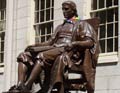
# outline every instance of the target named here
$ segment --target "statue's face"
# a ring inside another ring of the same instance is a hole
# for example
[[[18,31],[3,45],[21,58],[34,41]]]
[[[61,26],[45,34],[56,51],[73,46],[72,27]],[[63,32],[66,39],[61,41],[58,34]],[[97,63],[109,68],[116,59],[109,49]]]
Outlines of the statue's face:
[[[74,12],[72,8],[71,9],[70,5],[66,4],[65,3],[62,7],[64,17],[68,19],[72,18],[74,16]]]

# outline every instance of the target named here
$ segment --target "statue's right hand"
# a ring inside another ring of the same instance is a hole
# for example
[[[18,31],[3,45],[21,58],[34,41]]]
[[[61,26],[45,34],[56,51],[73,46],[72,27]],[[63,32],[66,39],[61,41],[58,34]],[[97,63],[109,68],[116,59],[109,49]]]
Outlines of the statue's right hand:
[[[26,47],[25,51],[31,51],[33,49],[31,48],[35,46],[34,45],[30,45]]]

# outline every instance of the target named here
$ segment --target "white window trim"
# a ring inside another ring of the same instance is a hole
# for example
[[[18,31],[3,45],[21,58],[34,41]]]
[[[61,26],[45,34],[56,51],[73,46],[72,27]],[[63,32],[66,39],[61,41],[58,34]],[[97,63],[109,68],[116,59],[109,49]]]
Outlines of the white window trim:
[[[119,51],[119,47],[118,47],[118,51],[116,52],[101,53],[99,54],[99,58],[98,58],[98,65],[99,63],[112,63],[112,62],[118,62],[119,61],[119,54],[118,53],[120,53]],[[113,5],[108,7],[101,8],[99,9],[97,4],[97,9],[94,10],[91,10],[91,13],[98,12],[99,11],[109,10],[109,9],[117,8],[118,7],[119,8],[119,4],[118,5]],[[113,21],[113,23],[117,22],[117,21]],[[118,40],[119,40],[119,36],[118,36]],[[119,22],[119,19],[118,19],[118,22]],[[104,6],[106,6],[104,5]],[[98,3],[97,3],[98,4]],[[105,4],[105,3],[104,4]],[[119,29],[119,28],[118,29]],[[119,30],[118,30],[119,31]]]
[[[4,63],[0,63],[0,74],[3,73],[4,73]],[[2,66],[2,67],[1,68],[1,66]]]
[[[40,9],[40,5],[39,5],[39,9],[34,11],[36,13],[36,12],[44,11],[44,21],[40,21],[40,15],[39,15],[39,22],[34,23],[34,27],[36,27],[37,25],[43,25],[51,22],[54,22],[54,18],[53,19],[51,18],[52,12],[51,12],[52,10],[51,9],[54,8],[54,6],[52,6],[52,1],[50,0],[50,3],[51,4],[49,8],[46,8],[46,0],[45,0],[45,6],[44,6],[44,9]],[[40,35],[38,36],[35,35],[35,38],[39,37],[39,42],[41,42],[42,36],[45,36],[45,41],[47,41],[47,36],[52,35],[53,31],[51,30],[51,33],[47,34],[47,29],[45,28],[45,34],[44,35],[41,35],[41,31],[40,31]],[[50,9],[50,19],[49,20],[46,20],[46,10]],[[40,1],[39,4],[40,4],[41,1],[39,0]],[[51,28],[52,29],[52,28]],[[35,41],[36,41],[36,40]],[[36,43],[36,42],[35,43]]]
[[[98,59],[98,63],[105,63],[118,62],[118,52],[113,52],[109,53],[102,53],[100,54]]]
[[[2,21],[6,21],[6,6],[5,8],[1,8],[0,11],[0,18],[2,16],[1,13],[3,10],[4,18],[5,19],[0,19],[1,23]],[[4,65],[4,55],[3,57],[3,62],[1,63],[0,64],[0,75],[2,73],[3,75],[4,71],[4,67],[5,69]],[[6,32],[6,29],[2,30],[1,29],[0,33]],[[1,42],[4,42],[5,45],[5,37],[4,40]],[[4,51],[6,50],[3,51],[0,51],[2,53],[3,52],[5,55]]]

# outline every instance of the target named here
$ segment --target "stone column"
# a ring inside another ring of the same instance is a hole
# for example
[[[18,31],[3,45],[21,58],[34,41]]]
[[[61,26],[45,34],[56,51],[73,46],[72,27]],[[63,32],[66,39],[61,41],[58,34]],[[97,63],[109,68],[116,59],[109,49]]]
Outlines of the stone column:
[[[4,82],[5,80],[4,86],[5,90],[9,89],[10,85],[11,76],[11,72],[12,58],[12,49],[13,45],[12,47],[13,43],[12,41],[13,39],[13,5],[14,7],[13,3],[14,5],[14,0],[7,0],[6,16],[6,31],[5,35],[6,33],[5,42],[5,56],[4,60],[5,64],[4,79],[5,79]]]

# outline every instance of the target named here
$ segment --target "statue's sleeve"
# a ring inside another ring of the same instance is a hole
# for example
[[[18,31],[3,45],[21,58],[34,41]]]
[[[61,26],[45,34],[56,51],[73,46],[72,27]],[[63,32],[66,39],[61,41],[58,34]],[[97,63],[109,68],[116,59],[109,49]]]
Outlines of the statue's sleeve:
[[[92,42],[96,42],[96,33],[92,26],[88,23],[86,21],[80,22],[79,29],[80,29],[79,32],[80,30],[79,35],[81,39],[88,38],[92,40],[94,41]]]
[[[83,45],[85,45],[89,48],[90,48],[91,53],[94,54],[95,54],[95,53],[97,46],[98,38],[97,40],[97,35],[95,31],[91,25],[85,21],[84,21],[80,23],[80,25],[81,29],[80,27],[81,31],[78,33],[81,35],[79,35],[81,39],[82,41],[83,39],[83,44],[81,41],[81,45],[85,46]]]
[[[84,49],[87,48],[93,48],[95,46],[96,42],[96,37],[95,39],[96,35],[95,32],[91,25],[89,24],[85,21],[80,21],[79,26],[78,24],[77,37],[78,37],[77,41],[73,42],[73,46],[77,46],[76,45],[81,47],[81,49],[84,48]]]

